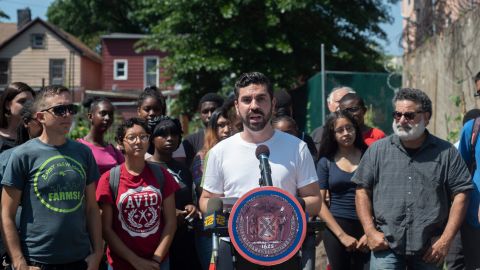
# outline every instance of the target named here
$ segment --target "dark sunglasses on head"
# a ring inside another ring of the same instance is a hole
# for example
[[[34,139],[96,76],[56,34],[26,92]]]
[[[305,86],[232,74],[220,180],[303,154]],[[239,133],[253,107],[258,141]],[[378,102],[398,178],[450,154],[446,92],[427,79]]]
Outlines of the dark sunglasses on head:
[[[53,106],[43,110],[41,110],[41,112],[48,111],[52,111],[52,113],[56,116],[64,116],[68,113],[67,112],[71,115],[73,115],[77,114],[78,110],[77,106],[73,104],[68,104],[66,105],[59,105]]]
[[[398,121],[400,120],[402,116],[405,117],[406,120],[410,121],[414,119],[418,113],[422,113],[424,111],[408,112],[403,113],[396,111],[395,110],[392,114],[393,118]]]
[[[346,108],[341,111],[352,113],[355,113],[362,109],[361,107],[356,106],[354,107]]]

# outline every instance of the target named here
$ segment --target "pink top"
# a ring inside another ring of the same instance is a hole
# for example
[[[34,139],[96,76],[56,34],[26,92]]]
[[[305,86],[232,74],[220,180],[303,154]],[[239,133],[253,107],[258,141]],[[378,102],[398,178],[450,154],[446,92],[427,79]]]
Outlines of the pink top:
[[[96,146],[82,138],[76,140],[87,146],[91,149],[99,169],[101,175],[115,166],[120,164],[124,162],[124,157],[122,153],[112,145],[110,144],[105,147]]]

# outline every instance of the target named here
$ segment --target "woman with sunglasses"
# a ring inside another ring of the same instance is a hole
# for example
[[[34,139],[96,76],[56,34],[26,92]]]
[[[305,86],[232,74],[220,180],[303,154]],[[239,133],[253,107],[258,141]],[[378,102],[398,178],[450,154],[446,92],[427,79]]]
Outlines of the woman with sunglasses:
[[[0,152],[15,146],[16,131],[17,125],[21,120],[20,117],[20,112],[23,107],[23,104],[28,100],[32,101],[35,94],[32,88],[23,82],[14,82],[6,87],[0,98]]]
[[[104,141],[104,134],[112,125],[114,118],[114,108],[109,99],[105,98],[88,99],[84,102],[84,106],[88,108],[88,118],[90,122],[90,132],[83,138],[78,139],[78,141],[86,145],[91,149],[98,166],[100,174],[102,174],[119,164],[124,162],[123,154],[111,144]]]
[[[326,223],[327,227],[323,234],[324,245],[332,270],[347,269],[368,269],[369,255],[365,235],[355,210],[355,184],[350,181],[367,146],[362,139],[360,128],[352,116],[344,111],[336,111],[329,116],[326,122],[322,137],[319,155],[320,159],[317,165],[317,172],[321,190],[322,198],[326,198],[327,192],[331,195],[329,205],[323,200],[319,217]]]
[[[147,160],[156,163],[169,171],[173,176],[175,180],[181,188],[175,192],[175,198],[177,221],[177,230],[170,249],[170,263],[171,269],[177,270],[190,269],[199,269],[200,266],[197,258],[197,254],[194,241],[195,235],[192,229],[192,222],[198,218],[199,213],[193,199],[193,184],[191,174],[189,170],[184,164],[173,159],[173,153],[179,146],[181,142],[182,129],[179,120],[164,116],[155,118],[156,124],[153,129],[152,136],[152,142],[155,148],[154,155]],[[188,259],[185,259],[185,254],[189,255]]]
[[[133,269],[154,269],[169,270],[168,252],[176,230],[175,203],[175,192],[180,188],[171,175],[165,169],[160,168],[163,174],[163,187],[144,158],[150,142],[150,132],[145,121],[137,118],[132,118],[124,122],[117,130],[116,141],[125,154],[125,162],[120,166],[119,181],[117,194],[113,194],[109,183],[111,171],[107,171],[100,178],[97,189],[97,200],[102,211],[102,220],[103,236],[107,244],[107,257],[110,269],[128,270]]]
[[[352,115],[357,122],[360,128],[362,137],[365,143],[369,146],[376,141],[386,137],[385,133],[381,130],[377,128],[367,126],[364,120],[367,109],[362,98],[358,95],[354,93],[348,93],[339,100],[339,109],[346,111]]]

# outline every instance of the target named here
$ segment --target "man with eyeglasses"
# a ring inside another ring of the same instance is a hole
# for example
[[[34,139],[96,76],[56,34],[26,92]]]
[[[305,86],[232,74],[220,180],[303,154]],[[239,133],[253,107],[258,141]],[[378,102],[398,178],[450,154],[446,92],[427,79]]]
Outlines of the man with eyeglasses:
[[[339,102],[342,97],[349,93],[356,93],[353,89],[347,86],[340,86],[333,88],[327,98],[327,106],[330,113],[333,112],[337,111],[339,108]],[[311,136],[315,144],[317,152],[317,154],[320,150],[321,145],[320,144],[322,137],[324,127],[322,126],[318,127],[312,131]]]
[[[66,138],[77,110],[72,103],[72,98],[68,89],[62,86],[47,86],[37,94],[34,104],[37,120],[43,125],[43,131],[40,136],[19,146],[13,151],[6,167],[3,180],[1,223],[5,243],[14,269],[97,269],[103,253],[99,210],[95,198],[95,182],[99,177],[98,167],[89,148],[82,144]],[[15,225],[15,215],[20,202],[22,206],[19,231]]]
[[[432,102],[425,93],[416,89],[405,88],[398,91],[393,100],[394,110],[393,114],[394,120],[392,124],[394,134],[376,142],[367,149],[352,179],[357,184],[356,199],[356,209],[368,240],[368,244],[372,252],[370,269],[442,269],[442,264],[448,252],[451,242],[463,221],[470,192],[472,188],[469,172],[455,147],[449,143],[429,133],[426,128],[432,115]]]
[[[386,137],[385,133],[381,130],[377,128],[373,128],[366,125],[364,119],[367,109],[362,98],[358,94],[354,93],[348,93],[342,97],[339,101],[339,109],[347,112],[351,114],[356,121],[360,128],[364,142],[369,146],[374,142],[383,138]]]
[[[474,116],[474,118],[464,123],[464,125],[460,136],[459,151],[466,163],[472,175],[472,181],[474,184],[475,189],[472,191],[467,209],[466,218],[461,230],[461,236],[463,248],[464,261],[467,269],[480,269],[480,253],[478,248],[478,244],[480,240],[480,171],[477,169],[480,161],[480,141],[478,141],[478,135],[480,128],[480,119]],[[475,75],[474,79],[476,90],[473,97],[480,98],[480,72]],[[476,133],[476,139],[472,134]]]

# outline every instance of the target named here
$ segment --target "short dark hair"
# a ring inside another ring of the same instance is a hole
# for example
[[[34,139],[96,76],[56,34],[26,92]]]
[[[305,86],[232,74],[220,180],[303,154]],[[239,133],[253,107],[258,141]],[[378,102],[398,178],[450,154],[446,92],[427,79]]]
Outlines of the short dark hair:
[[[19,94],[23,92],[30,92],[35,97],[35,93],[31,87],[25,83],[21,82],[13,82],[6,87],[4,91],[0,97],[0,128],[6,128],[8,125],[8,120],[7,116],[10,115],[11,112],[6,108],[6,104],[11,101]]]
[[[473,77],[475,78],[473,78],[475,83],[480,80],[480,72],[479,72]]]
[[[50,85],[43,88],[39,91],[35,97],[34,102],[34,110],[36,111],[40,111],[46,108],[45,100],[46,98],[58,95],[64,92],[66,92],[70,93],[70,91],[67,87],[60,85]]]
[[[358,95],[359,94],[353,93],[348,93],[339,100],[339,103],[342,103],[353,100],[353,101],[357,101],[360,106],[364,109],[366,109],[366,107],[363,98]]]
[[[117,129],[115,139],[116,142],[121,145],[122,144],[125,137],[126,131],[127,129],[131,128],[135,125],[141,126],[145,131],[147,134],[151,134],[151,133],[145,120],[140,118],[134,118],[136,117],[125,120]]]
[[[472,109],[465,113],[464,117],[463,118],[462,125],[465,125],[465,123],[472,119],[474,119],[480,116],[480,109]]]
[[[140,108],[143,102],[148,98],[153,98],[157,100],[160,104],[162,111],[162,115],[164,115],[167,113],[166,110],[166,103],[165,98],[159,89],[155,86],[149,86],[144,89],[144,90],[140,95],[137,101],[137,107]]]
[[[91,113],[93,112],[100,103],[104,102],[112,104],[112,103],[109,98],[103,97],[89,97],[82,102],[82,106],[86,108],[87,108],[88,112]]]
[[[201,97],[199,102],[198,105],[199,109],[203,103],[208,102],[213,102],[217,104],[217,107],[221,107],[223,105],[224,101],[224,100],[221,96],[216,93],[212,92],[208,92],[210,93],[207,93]]]
[[[260,85],[264,85],[266,88],[269,94],[271,99],[273,98],[273,88],[269,79],[263,74],[259,72],[252,72],[248,73],[245,73],[240,76],[236,82],[234,91],[236,99],[238,99],[239,95],[239,89],[242,88],[246,87],[252,84]]]
[[[409,100],[414,102],[415,103],[420,105],[421,107],[422,112],[428,112],[431,119],[432,113],[432,103],[430,99],[427,94],[422,91],[418,89],[410,88],[401,88],[395,95],[392,101],[395,108],[395,102],[402,100]]]

